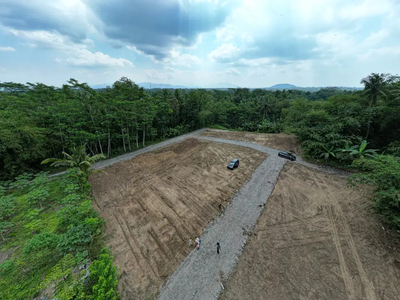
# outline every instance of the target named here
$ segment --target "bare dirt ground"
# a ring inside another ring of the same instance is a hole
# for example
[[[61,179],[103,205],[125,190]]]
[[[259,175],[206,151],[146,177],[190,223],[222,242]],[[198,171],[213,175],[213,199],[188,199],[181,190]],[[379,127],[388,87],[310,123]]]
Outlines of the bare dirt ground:
[[[299,145],[297,141],[297,137],[294,135],[289,135],[284,133],[274,134],[255,133],[231,131],[213,130],[208,130],[201,133],[201,135],[210,137],[226,139],[255,143],[259,144],[263,146],[285,151],[292,151],[297,154],[301,154]]]
[[[106,174],[98,173],[91,175],[91,180],[95,207],[107,221],[105,237],[107,245],[111,247],[115,261],[120,273],[119,290],[123,299],[151,299],[156,295],[166,278],[171,274],[194,247],[194,238],[202,234],[202,230],[226,207],[233,195],[251,175],[258,165],[266,159],[267,155],[255,150],[234,145],[220,144],[189,138],[180,143],[160,149],[114,165],[105,169]],[[240,157],[240,168],[234,171],[227,170],[226,166],[230,159]],[[193,239],[192,247],[187,246],[189,237]]]
[[[304,166],[288,162],[282,172],[253,233],[250,237],[238,264],[225,285],[225,290],[219,299],[263,299],[274,300],[305,299],[309,300],[360,299],[400,299],[400,256],[397,250],[387,247],[390,242],[386,236],[386,232],[377,218],[371,211],[371,201],[368,190],[364,188],[351,188],[347,186],[347,181],[334,175],[326,174]]]

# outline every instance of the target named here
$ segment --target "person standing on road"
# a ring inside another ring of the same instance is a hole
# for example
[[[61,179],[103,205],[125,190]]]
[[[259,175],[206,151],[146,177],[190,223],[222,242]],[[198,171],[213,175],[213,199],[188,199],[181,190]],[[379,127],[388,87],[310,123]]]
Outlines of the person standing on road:
[[[192,240],[190,236],[189,238],[189,246],[190,248],[192,244]]]
[[[195,240],[196,244],[197,251],[198,249],[199,251],[200,244],[200,240],[198,236]]]
[[[219,242],[218,241],[216,245],[217,249],[217,254],[221,253],[220,252],[221,247]]]

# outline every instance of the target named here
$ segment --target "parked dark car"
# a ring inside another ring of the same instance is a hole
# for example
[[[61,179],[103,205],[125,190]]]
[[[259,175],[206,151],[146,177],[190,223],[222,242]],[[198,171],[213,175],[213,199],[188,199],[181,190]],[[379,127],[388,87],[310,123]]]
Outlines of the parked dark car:
[[[292,161],[295,161],[296,160],[296,156],[290,153],[284,151],[280,151],[278,154],[278,156],[288,159]]]
[[[233,169],[238,167],[239,165],[239,161],[238,159],[234,159],[228,164],[227,168],[233,170]]]

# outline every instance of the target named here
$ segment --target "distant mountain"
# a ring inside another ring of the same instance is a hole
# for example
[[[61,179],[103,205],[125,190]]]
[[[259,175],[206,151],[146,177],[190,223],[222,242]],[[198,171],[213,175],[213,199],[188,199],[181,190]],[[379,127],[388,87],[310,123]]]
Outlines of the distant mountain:
[[[142,83],[137,83],[138,86],[147,89],[183,89],[194,88],[196,87],[191,87],[178,85],[162,84],[147,82],[140,82]]]
[[[224,89],[235,88],[239,88],[238,86],[225,82],[220,82],[218,83],[205,86],[204,87],[204,88],[209,89]]]
[[[108,86],[110,86],[111,88],[112,84],[99,84],[97,85],[91,85],[91,88],[96,89],[103,89],[107,87]]]
[[[284,89],[289,90],[294,89],[298,89],[300,88],[294,85],[285,83],[286,84],[277,84],[270,87],[267,89],[282,90]]]
[[[336,88],[340,90],[344,90],[351,91],[356,90],[360,90],[363,88],[355,87],[332,87],[334,86],[328,87],[300,87],[290,84],[284,83],[286,84],[277,84],[265,89],[272,90],[297,90],[313,92],[319,91],[319,90],[327,88]]]

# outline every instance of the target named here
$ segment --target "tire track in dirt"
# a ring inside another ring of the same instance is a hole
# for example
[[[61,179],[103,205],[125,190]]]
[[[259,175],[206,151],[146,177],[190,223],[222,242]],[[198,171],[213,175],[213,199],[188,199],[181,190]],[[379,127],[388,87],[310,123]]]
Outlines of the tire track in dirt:
[[[355,292],[354,283],[351,276],[348,268],[346,262],[342,249],[340,239],[336,225],[336,221],[334,218],[333,207],[328,207],[327,212],[331,226],[331,230],[333,242],[334,242],[339,261],[340,268],[342,275],[342,277],[346,292],[349,300],[355,299]]]
[[[369,280],[359,256],[356,246],[347,221],[345,217],[342,209],[340,205],[337,201],[335,197],[331,197],[330,192],[327,188],[323,189],[321,186],[322,184],[319,178],[315,176],[316,185],[322,192],[322,188],[327,198],[327,202],[333,204],[328,207],[328,213],[330,222],[332,225],[332,231],[336,248],[337,249],[340,262],[343,263],[344,269],[346,269],[343,275],[343,280],[345,281],[345,285],[349,288],[350,292],[349,300],[353,298],[355,294],[354,287],[354,282],[349,276],[348,270],[346,265],[342,259],[344,259],[340,243],[340,238],[337,233],[337,229],[336,224],[337,224],[341,227],[344,234],[344,238],[351,251],[351,253],[358,270],[365,294],[366,300],[376,300],[376,296],[374,290],[373,283]],[[333,221],[332,216],[336,216]]]

